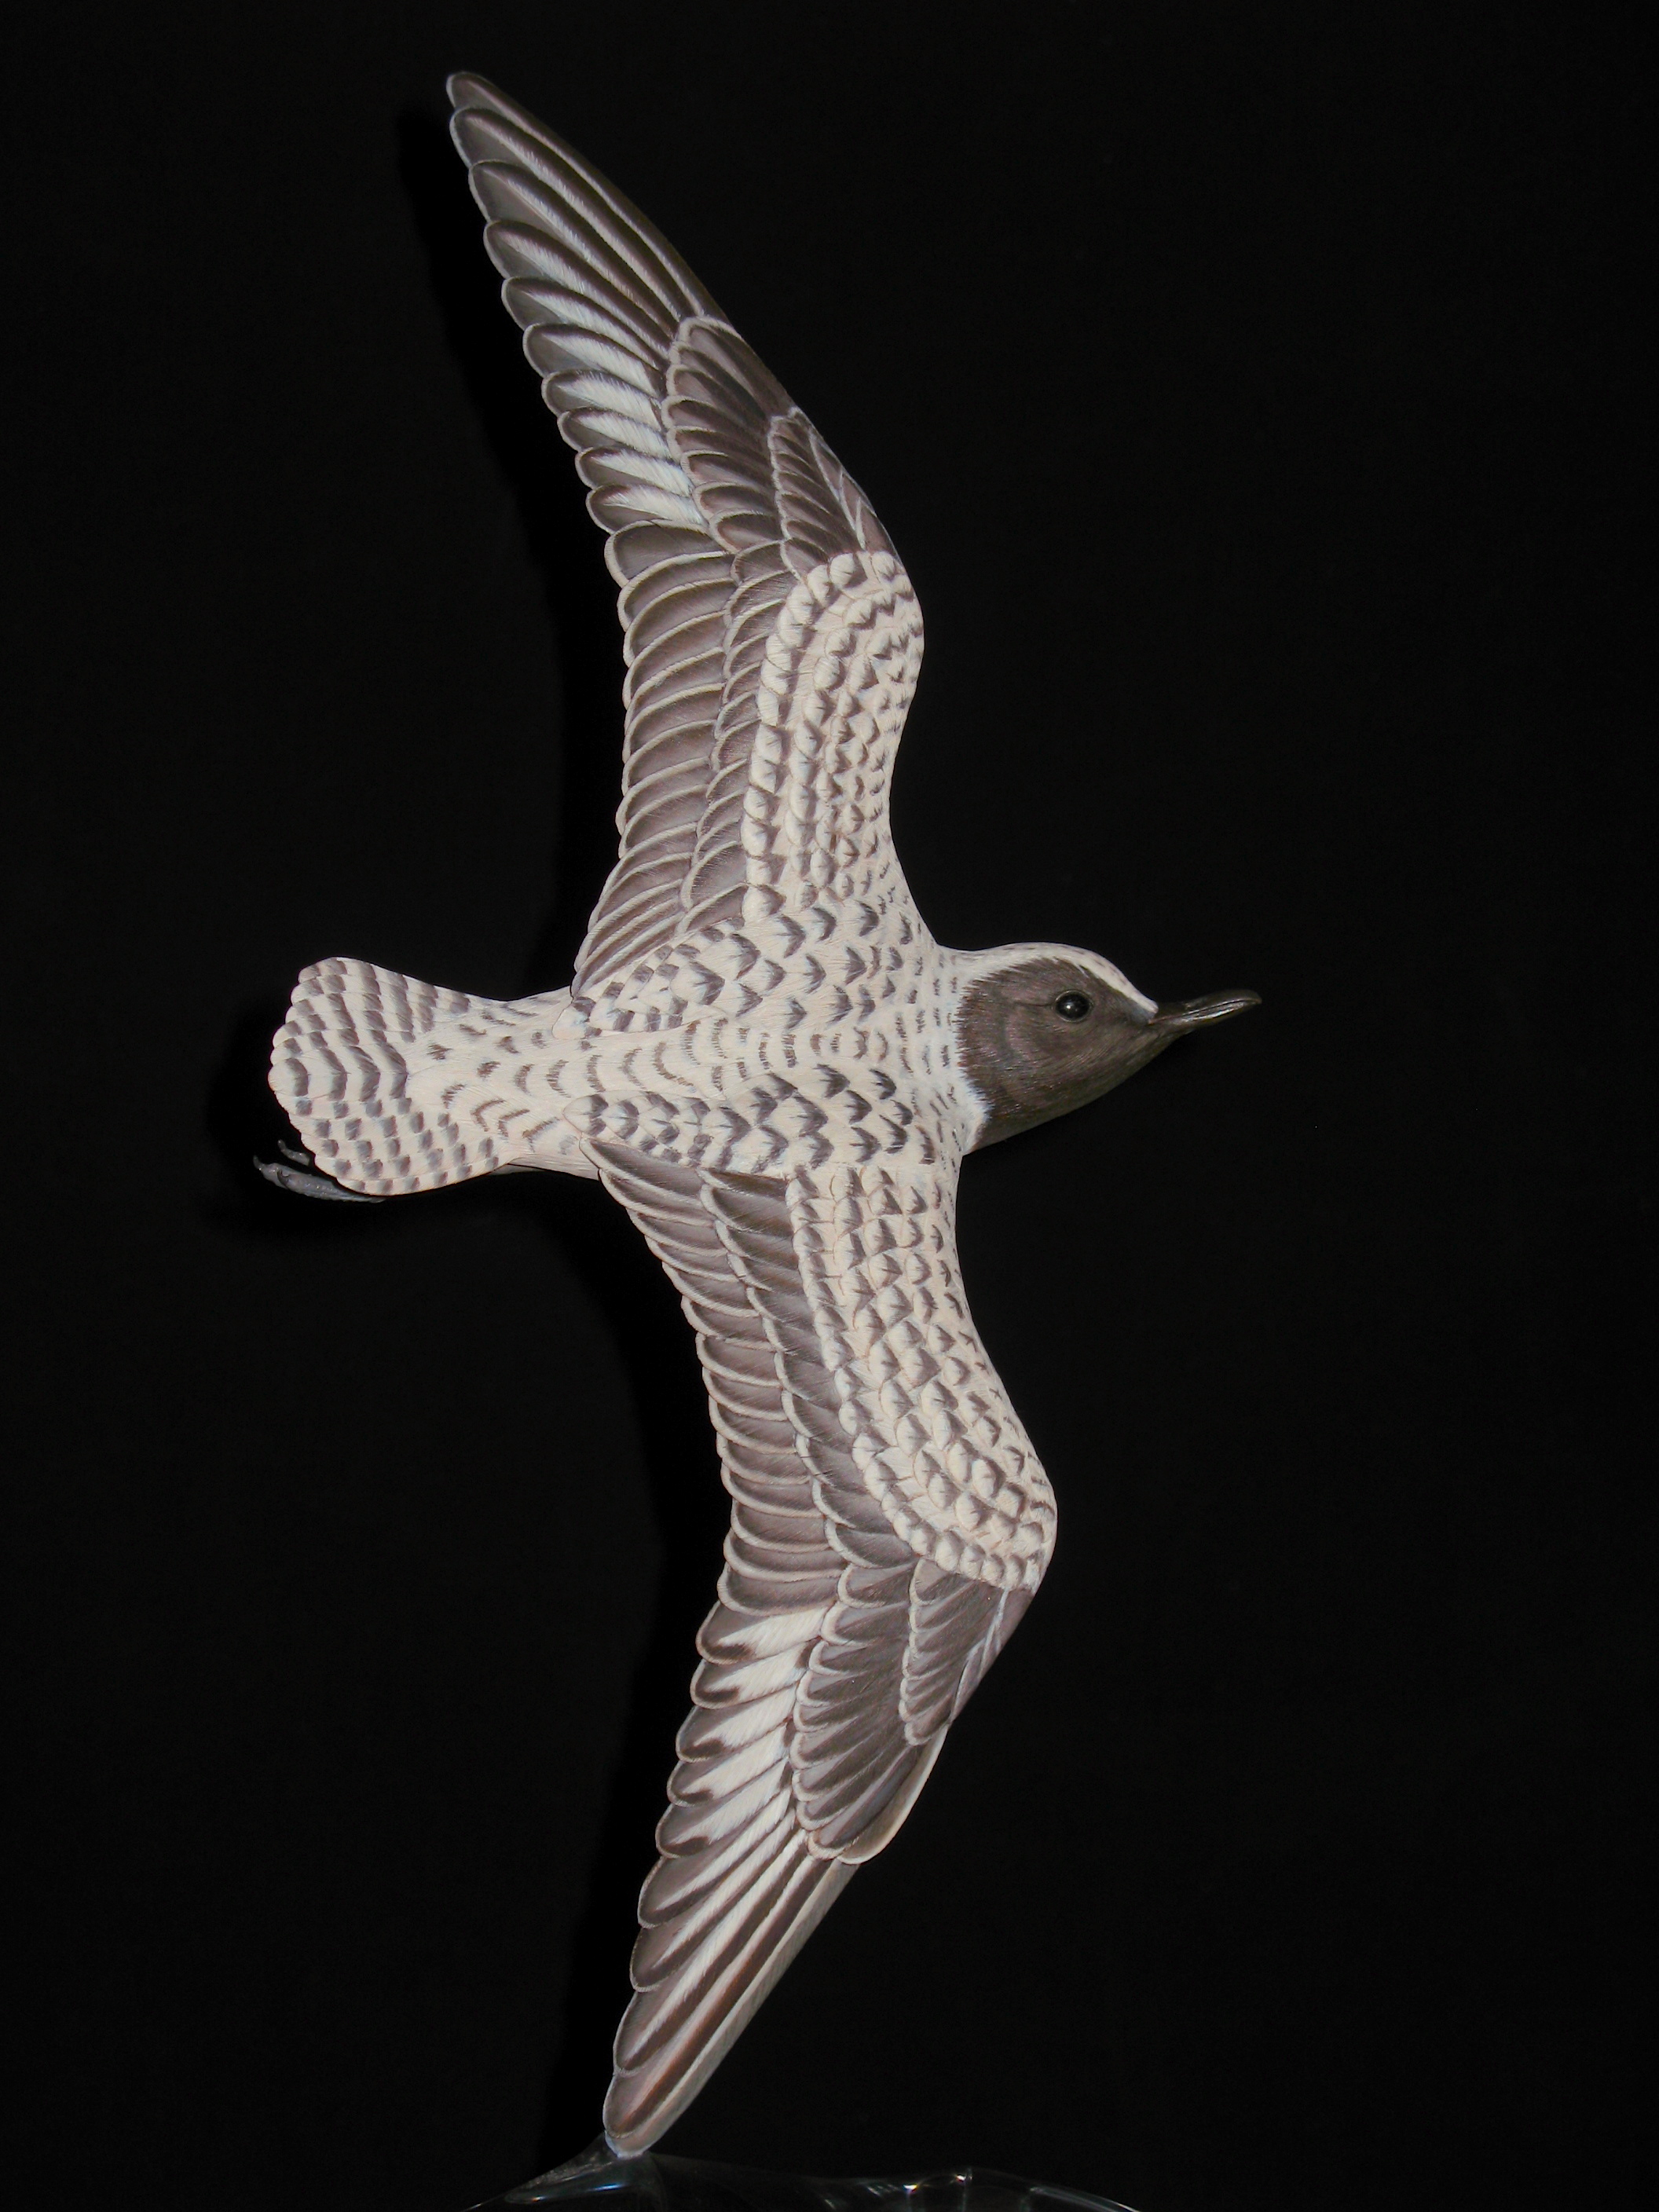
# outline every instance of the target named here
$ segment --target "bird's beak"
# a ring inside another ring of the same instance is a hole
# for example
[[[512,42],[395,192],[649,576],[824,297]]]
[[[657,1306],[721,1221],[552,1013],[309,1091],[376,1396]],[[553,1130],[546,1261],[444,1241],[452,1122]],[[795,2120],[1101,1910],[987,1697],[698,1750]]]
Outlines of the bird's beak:
[[[1160,1007],[1147,1026],[1165,1035],[1178,1034],[1220,1021],[1260,1004],[1259,994],[1249,989],[1213,994]]]

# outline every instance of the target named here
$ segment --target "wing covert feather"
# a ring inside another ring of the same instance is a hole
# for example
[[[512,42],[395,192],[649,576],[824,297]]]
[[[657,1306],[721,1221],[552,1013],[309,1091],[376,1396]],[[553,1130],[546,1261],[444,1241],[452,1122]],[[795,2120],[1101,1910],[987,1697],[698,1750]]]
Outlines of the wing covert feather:
[[[628,675],[618,857],[578,958],[574,994],[586,1003],[670,945],[743,919],[750,896],[811,905],[866,896],[886,858],[886,787],[921,655],[921,622],[907,578],[866,498],[666,240],[614,187],[526,112],[480,77],[452,78],[453,135],[486,222],[485,240],[549,406],[572,448],[618,586]]]
[[[1023,1612],[1035,1580],[952,1572],[927,1554],[927,1538],[900,1530],[858,1462],[868,1412],[843,1419],[848,1405],[879,1403],[879,1381],[801,1267],[800,1246],[826,1194],[766,1178],[718,1175],[597,1144],[591,1153],[607,1188],[625,1206],[675,1284],[697,1339],[732,1513],[717,1603],[700,1632],[692,1711],[680,1731],[656,1866],[643,1887],[632,1972],[635,1994],[618,2032],[605,2130],[617,2148],[635,2151],[654,2141],[696,2094],[852,1873],[895,1833],[927,1777],[950,1723]],[[880,1256],[894,1242],[879,1182],[840,1175],[842,1228]]]
[[[896,1832],[932,1767],[949,1725],[1028,1603],[1047,1559],[1054,1516],[1046,1482],[972,1328],[955,1266],[952,1176],[905,1182],[869,1164],[785,1181],[721,1175],[594,1141],[588,1156],[674,1280],[697,1340],[732,1515],[715,1605],[707,1620],[632,1966],[635,1993],[618,2033],[605,2129],[618,2148],[642,2149],[684,2109],[847,1880]],[[486,222],[485,242],[606,542],[623,626],[625,730],[618,855],[579,957],[573,994],[592,1021],[666,951],[788,909],[799,939],[824,939],[848,915],[860,935],[907,895],[887,829],[890,770],[921,661],[921,624],[907,576],[863,493],[668,243],[597,171],[482,78],[453,78],[453,133]]]

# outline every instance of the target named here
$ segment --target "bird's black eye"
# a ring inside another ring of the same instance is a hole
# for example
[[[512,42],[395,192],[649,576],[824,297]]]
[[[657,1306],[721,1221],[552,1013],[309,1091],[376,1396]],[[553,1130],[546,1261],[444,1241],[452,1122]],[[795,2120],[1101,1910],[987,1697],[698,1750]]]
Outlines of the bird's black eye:
[[[1054,1011],[1064,1019],[1073,1022],[1079,1021],[1087,1016],[1091,1009],[1091,1002],[1086,995],[1072,990],[1060,996],[1054,1003]]]

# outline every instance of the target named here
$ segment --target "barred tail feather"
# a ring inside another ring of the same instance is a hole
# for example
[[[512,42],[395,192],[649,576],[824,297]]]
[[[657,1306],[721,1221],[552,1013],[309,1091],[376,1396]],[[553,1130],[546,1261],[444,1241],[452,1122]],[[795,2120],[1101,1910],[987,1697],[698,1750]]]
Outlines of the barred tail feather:
[[[535,1097],[501,1073],[503,1060],[515,1079],[528,1067],[525,1047],[549,1048],[546,1034],[569,1001],[567,991],[517,1002],[500,1002],[441,988],[358,960],[334,957],[306,969],[295,986],[288,1018],[274,1040],[270,1082],[312,1157],[325,1173],[350,1192],[380,1196],[429,1189],[520,1164],[588,1173],[544,1079]]]

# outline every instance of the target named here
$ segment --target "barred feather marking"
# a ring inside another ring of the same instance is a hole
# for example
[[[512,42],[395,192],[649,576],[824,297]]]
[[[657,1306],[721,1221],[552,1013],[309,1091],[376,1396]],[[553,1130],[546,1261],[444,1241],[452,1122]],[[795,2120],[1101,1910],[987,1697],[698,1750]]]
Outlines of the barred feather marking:
[[[660,234],[588,165],[483,79],[453,79],[453,137],[468,167],[508,309],[525,328],[525,347],[590,491],[589,512],[611,538],[630,663],[618,858],[578,959],[574,994],[586,1003],[653,952],[742,919],[749,896],[776,890],[804,911],[861,896],[873,913],[908,897],[895,863],[866,884],[858,871],[884,833],[890,769],[915,682],[921,636],[914,600],[868,501]],[[629,580],[656,565],[658,545],[636,535],[655,529],[706,558],[695,623],[639,630]],[[670,825],[635,800],[672,736],[671,767],[687,770],[688,787]],[[805,646],[793,710],[767,702],[769,647],[782,641],[786,653]],[[791,590],[805,580],[824,618],[810,638],[788,612]],[[891,586],[879,602],[831,603],[862,581]],[[837,813],[824,794],[838,775],[848,800]],[[863,645],[825,654],[852,623]]]
[[[641,1893],[632,2002],[619,2029],[605,2123],[611,2142],[626,2151],[653,2142],[690,2100],[852,1871],[890,1841],[927,1778],[950,1722],[1001,1644],[1029,1593],[1004,1588],[1001,1567],[973,1579],[940,1567],[872,1486],[868,1446],[896,1449],[895,1419],[912,1412],[860,1321],[867,1302],[892,1292],[887,1253],[917,1247],[902,1224],[918,1221],[918,1195],[878,1170],[815,1182],[711,1173],[601,1145],[592,1148],[607,1188],[628,1209],[678,1289],[696,1336],[732,1510],[719,1602],[698,1638],[702,1656],[658,1839],[661,1857]],[[953,1262],[937,1247],[938,1278],[923,1270],[910,1292],[935,1315]],[[930,1359],[935,1413],[948,1426],[963,1419]],[[1047,1485],[1010,1437],[1018,1473],[1040,1501]],[[975,1407],[1001,1394],[988,1367],[974,1374]]]
[[[910,901],[887,831],[888,785],[922,645],[910,586],[864,495],[663,240],[599,175],[482,80],[455,79],[455,124],[513,313],[603,528],[625,632],[627,739],[617,865],[591,924],[573,993],[504,1004],[436,991],[359,962],[307,969],[277,1042],[271,1081],[316,1156],[350,1189],[375,1195],[522,1164],[603,1175],[674,1279],[698,1340],[732,1513],[718,1601],[705,1624],[655,1869],[642,1891],[635,1999],[620,2028],[606,2125],[619,2148],[643,2148],[683,2110],[848,1877],[896,1832],[959,1713],[1037,1587],[1053,1541],[1053,1497],[971,1325],[956,1266],[952,1224],[957,1167],[994,1112],[969,1072],[974,993],[1024,956],[1158,1011],[1095,956],[1035,945],[964,956],[935,946]]]

